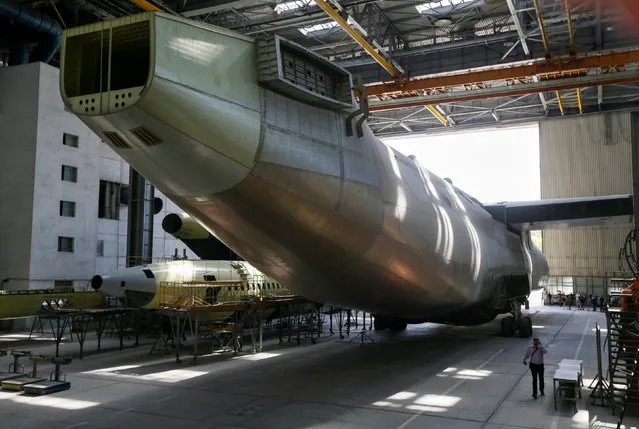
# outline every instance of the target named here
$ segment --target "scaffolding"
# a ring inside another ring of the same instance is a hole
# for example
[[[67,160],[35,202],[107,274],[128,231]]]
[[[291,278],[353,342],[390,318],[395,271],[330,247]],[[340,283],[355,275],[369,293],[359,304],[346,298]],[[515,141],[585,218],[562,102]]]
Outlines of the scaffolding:
[[[638,371],[639,347],[639,322],[637,310],[632,306],[625,308],[607,308],[606,312],[608,336],[607,341],[608,346],[609,382],[609,398],[613,413],[619,412],[618,428],[620,427],[626,410],[629,405],[639,405],[639,375]]]
[[[289,329],[289,341],[291,340],[293,324],[297,326],[297,340],[299,345],[303,337],[315,341],[321,331],[321,319],[320,306],[294,294],[286,289],[265,289],[258,279],[251,278],[250,284],[247,280],[232,281],[162,282],[159,288],[160,314],[169,320],[163,326],[151,352],[159,348],[167,351],[174,349],[177,363],[181,362],[182,347],[187,335],[191,336],[194,363],[197,363],[203,340],[210,346],[210,352],[216,351],[221,352],[232,351],[235,355],[243,351],[245,330],[248,329],[250,334],[250,349],[253,354],[262,350],[264,325],[275,318],[279,319],[280,342],[283,342],[285,328]]]
[[[136,337],[133,346],[138,346],[139,342],[140,323],[143,315],[143,310],[135,308],[107,308],[103,309],[63,309],[37,313],[34,317],[29,336],[30,341],[35,332],[43,338],[52,338],[56,344],[55,358],[59,357],[60,345],[66,335],[71,339],[76,339],[80,347],[79,359],[82,359],[84,354],[84,346],[88,332],[95,332],[97,339],[97,351],[102,351],[102,339],[108,335],[117,337],[119,341],[119,349],[123,351],[125,338],[132,334]]]

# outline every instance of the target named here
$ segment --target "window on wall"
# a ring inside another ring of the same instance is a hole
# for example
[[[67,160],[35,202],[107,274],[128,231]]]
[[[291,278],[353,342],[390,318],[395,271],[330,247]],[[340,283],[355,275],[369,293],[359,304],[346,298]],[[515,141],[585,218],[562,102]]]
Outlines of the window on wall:
[[[54,286],[55,288],[59,288],[66,287],[64,288],[73,287],[73,283],[72,280],[55,280],[54,282]]]
[[[97,241],[96,252],[96,256],[101,257],[105,256],[104,255],[104,240],[99,240]]]
[[[72,134],[64,133],[63,136],[63,145],[72,147],[77,148],[78,148],[79,144],[79,140],[78,136]]]
[[[61,176],[61,180],[66,181],[73,182],[77,182],[77,168],[72,166],[62,165]]]
[[[100,180],[99,197],[99,202],[98,217],[102,219],[106,219],[119,220],[120,198],[120,184],[118,183]]]
[[[58,237],[58,252],[70,252],[70,253],[74,252],[74,238],[70,237]]]
[[[60,216],[69,217],[75,217],[75,207],[76,203],[75,202],[67,201],[60,201],[60,213],[59,211]]]

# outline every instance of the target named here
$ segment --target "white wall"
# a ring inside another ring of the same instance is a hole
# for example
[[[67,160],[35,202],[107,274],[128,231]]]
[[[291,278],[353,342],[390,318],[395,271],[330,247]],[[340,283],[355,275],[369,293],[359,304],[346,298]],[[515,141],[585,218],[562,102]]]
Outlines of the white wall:
[[[0,289],[22,289],[27,287],[29,274],[34,180],[38,100],[38,68],[30,65],[0,68],[0,154],[0,219],[0,282],[9,278],[14,279],[0,284]]]
[[[85,285],[94,274],[111,272],[126,265],[127,205],[120,206],[120,220],[98,219],[99,181],[105,180],[126,185],[129,179],[129,166],[93,133],[74,115],[65,109],[59,93],[59,70],[39,62],[27,65],[0,69],[0,202],[0,281],[7,278],[19,279],[0,285],[0,289],[37,288],[53,287],[55,280],[72,280],[75,286]],[[170,259],[177,247],[180,257],[186,245],[163,232],[160,224],[166,214],[182,211],[157,190],[155,195],[163,200],[163,210],[154,218],[153,261]],[[78,167],[78,182],[74,183],[60,180],[62,164]],[[77,202],[75,217],[60,217],[59,210],[60,200]],[[74,237],[74,253],[57,252],[58,236]],[[62,145],[64,132],[79,136],[79,148]],[[97,240],[104,240],[104,256],[96,256]],[[189,250],[186,255],[193,260],[197,257]]]
[[[58,81],[59,70],[46,64],[33,64],[40,68],[39,85],[39,103],[37,128],[36,173],[34,198],[33,232],[31,242],[31,259],[30,276],[33,288],[36,280],[41,287],[53,287],[53,280],[87,280],[95,274],[95,264],[99,182],[100,140],[74,115],[66,111],[60,95]],[[60,180],[62,164],[78,167],[77,183]],[[76,217],[64,217],[59,215],[60,200],[76,202]],[[74,253],[58,252],[58,236],[74,237]],[[79,148],[62,145],[64,132],[79,136]]]
[[[631,137],[630,112],[611,113],[542,121],[540,125],[541,185],[543,199],[632,194]],[[631,225],[549,230],[543,232],[543,250],[549,262],[551,274],[555,276],[605,277],[607,273],[618,271],[618,254]]]

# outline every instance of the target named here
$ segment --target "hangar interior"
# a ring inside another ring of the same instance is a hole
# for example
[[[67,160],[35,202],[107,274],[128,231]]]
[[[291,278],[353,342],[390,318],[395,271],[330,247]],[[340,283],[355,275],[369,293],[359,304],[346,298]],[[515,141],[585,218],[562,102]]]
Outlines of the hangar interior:
[[[181,210],[107,146],[65,106],[59,93],[61,31],[152,10],[228,29],[261,40],[276,35],[295,43],[353,73],[358,101],[368,105],[367,124],[380,139],[422,134],[437,135],[538,123],[542,200],[635,194],[639,148],[639,33],[628,29],[625,12],[604,1],[576,2],[561,0],[300,0],[282,1],[250,0],[0,0],[0,261],[0,292],[60,287],[87,288],[93,273],[149,262],[197,258],[191,247],[162,230],[162,217]],[[468,328],[428,324],[411,331],[405,338],[383,334],[374,340],[389,347],[335,348],[333,343],[321,344],[316,356],[310,348],[278,348],[266,341],[266,353],[223,360],[217,354],[198,369],[174,369],[167,360],[148,360],[147,351],[127,350],[119,356],[95,355],[71,368],[79,389],[41,401],[0,391],[0,414],[15,419],[27,415],[27,428],[45,422],[33,409],[43,406],[60,428],[153,424],[167,427],[194,422],[210,427],[449,427],[491,429],[525,427],[616,427],[616,417],[599,415],[581,398],[581,412],[555,411],[551,401],[522,404],[529,399],[528,377],[510,340],[494,336],[497,324]],[[603,296],[624,289],[633,278],[634,241],[628,238],[633,225],[615,225],[543,230],[543,251],[551,268],[547,291]],[[559,357],[583,359],[590,381],[596,382],[595,330],[608,322],[602,314],[564,313],[551,308],[534,320],[534,329],[554,350],[549,367],[558,366]],[[22,336],[0,335],[0,347],[29,346]],[[43,333],[38,352],[50,354],[53,346]],[[367,393],[361,388],[373,373],[380,381]],[[636,427],[635,419],[627,417],[625,427]],[[11,326],[28,328],[32,319]],[[525,348],[526,340],[516,340],[516,347]],[[75,345],[67,344],[68,353],[77,353]],[[436,359],[450,353],[450,363]],[[189,418],[179,410],[187,403]],[[411,370],[401,372],[402,361]],[[393,359],[392,371],[384,364]],[[126,394],[117,385],[127,385]]]

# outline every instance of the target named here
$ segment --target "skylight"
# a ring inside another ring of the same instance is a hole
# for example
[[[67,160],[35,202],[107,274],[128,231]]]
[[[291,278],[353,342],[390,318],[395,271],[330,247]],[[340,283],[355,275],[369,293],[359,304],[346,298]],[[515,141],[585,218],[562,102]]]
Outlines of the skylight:
[[[309,1],[299,0],[294,0],[296,1],[291,1],[277,4],[274,9],[277,14],[279,14],[283,12],[287,12],[294,11],[301,8],[309,5]]]
[[[479,0],[440,0],[438,1],[433,1],[419,5],[416,5],[416,8],[420,14],[427,14],[437,12],[446,12],[450,11],[457,6],[464,5],[464,6],[476,3],[483,4],[483,1]]]
[[[306,36],[311,33],[315,33],[323,31],[327,31],[332,29],[337,26],[337,23],[333,21],[329,21],[331,22],[327,22],[318,24],[311,26],[299,28],[299,30],[302,34]]]

